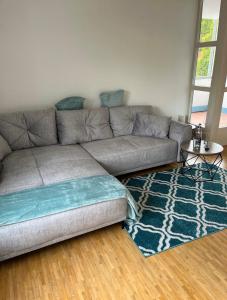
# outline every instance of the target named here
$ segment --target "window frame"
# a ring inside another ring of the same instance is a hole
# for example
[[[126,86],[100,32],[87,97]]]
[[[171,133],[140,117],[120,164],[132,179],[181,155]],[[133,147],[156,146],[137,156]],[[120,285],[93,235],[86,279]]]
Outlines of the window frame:
[[[209,92],[209,99],[204,132],[207,139],[214,141],[223,145],[227,145],[227,126],[223,127],[220,127],[221,114],[222,112],[224,97],[224,93],[227,92],[227,21],[227,0],[221,0],[221,7],[220,5],[218,32],[217,37],[217,41],[204,42],[200,42],[200,36],[203,4],[203,0],[199,0],[198,5],[198,12],[195,36],[195,40],[191,73],[191,78],[189,98],[188,115],[187,117],[190,122],[192,112],[193,96],[194,90],[203,91]],[[199,46],[216,46],[216,52],[213,69],[213,74],[210,87],[203,87],[195,85],[196,67],[197,50]]]
[[[215,49],[214,62],[213,69],[214,67],[216,58],[217,48],[219,41],[219,31],[220,21],[217,28],[217,39],[214,41],[201,42],[200,40],[201,32],[201,26],[203,7],[203,0],[199,0],[198,5],[198,11],[196,29],[195,42],[194,49],[193,62],[192,69],[191,84],[189,102],[188,116],[188,120],[191,121],[192,108],[193,102],[193,98],[194,92],[195,90],[209,92],[208,109],[209,111],[210,101],[210,94],[212,86],[213,77],[213,73],[212,71],[211,84],[209,87],[205,86],[196,85],[195,82],[196,78],[197,60],[198,56],[198,52],[200,48],[205,48],[214,47]],[[205,126],[206,127],[207,120],[206,119]],[[220,14],[219,17],[220,19]]]

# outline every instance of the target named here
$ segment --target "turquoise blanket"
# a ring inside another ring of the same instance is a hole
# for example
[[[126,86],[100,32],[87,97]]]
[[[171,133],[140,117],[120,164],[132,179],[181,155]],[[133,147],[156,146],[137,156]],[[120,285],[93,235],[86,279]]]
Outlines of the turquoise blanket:
[[[0,196],[0,226],[2,226],[30,220],[66,211],[84,206],[90,205],[109,200],[112,200],[120,198],[128,198],[128,221],[136,219],[137,213],[137,206],[129,191],[114,177],[110,175],[104,175],[102,176],[96,176],[81,178],[41,187],[26,190],[10,194]]]

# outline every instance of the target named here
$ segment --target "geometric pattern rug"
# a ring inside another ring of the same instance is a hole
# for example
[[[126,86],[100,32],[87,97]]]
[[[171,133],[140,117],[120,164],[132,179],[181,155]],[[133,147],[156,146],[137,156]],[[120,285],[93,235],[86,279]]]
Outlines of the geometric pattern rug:
[[[181,173],[181,167],[167,171],[163,171],[121,180],[128,189],[136,202],[137,202],[140,216],[137,221],[129,224],[125,223],[125,228],[144,256],[150,256],[205,236],[227,228],[227,171],[219,167],[213,181],[207,182],[195,182],[185,177]],[[196,176],[199,171],[204,169],[204,163],[196,165],[199,169],[194,171]],[[203,177],[207,178],[205,172]]]

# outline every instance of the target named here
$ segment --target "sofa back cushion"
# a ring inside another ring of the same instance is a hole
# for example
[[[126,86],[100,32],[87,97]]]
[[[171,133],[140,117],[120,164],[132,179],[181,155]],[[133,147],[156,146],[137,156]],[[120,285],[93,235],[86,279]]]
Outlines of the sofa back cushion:
[[[56,120],[55,119],[55,109],[49,109],[47,110],[33,111],[13,113],[9,114],[0,114],[0,133],[3,137],[8,143],[12,150],[17,150],[34,147],[35,146],[45,146],[50,145],[57,144]]]
[[[165,138],[168,136],[169,132],[170,125],[171,119],[170,117],[160,116],[144,113],[137,113],[133,131],[133,135],[142,136],[148,136],[152,137]]]
[[[112,131],[110,127],[109,120],[109,112],[107,108],[100,108],[96,109],[89,109],[70,111],[57,111],[57,123],[59,139],[61,144],[65,145],[88,142],[95,140],[107,139],[113,137]]]
[[[4,158],[4,157],[11,153],[11,150],[6,140],[0,135],[0,163]]]
[[[110,124],[113,131],[114,136],[116,136],[131,135],[133,131],[135,119],[136,119],[136,114],[139,113],[151,113],[152,111],[152,106],[148,106],[142,105],[140,106],[129,106],[115,107],[109,108],[110,114]]]

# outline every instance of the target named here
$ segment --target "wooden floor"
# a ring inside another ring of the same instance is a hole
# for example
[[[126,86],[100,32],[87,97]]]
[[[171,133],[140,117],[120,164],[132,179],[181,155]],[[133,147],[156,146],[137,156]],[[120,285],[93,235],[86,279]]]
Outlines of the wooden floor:
[[[149,258],[144,258],[130,239],[126,231],[122,230],[120,224],[116,225],[69,240],[52,246],[5,262],[0,265],[0,299],[9,300],[64,299],[125,299],[175,299],[222,300],[227,299],[227,230],[203,238],[175,248]],[[223,166],[227,169],[227,148],[226,146]]]

